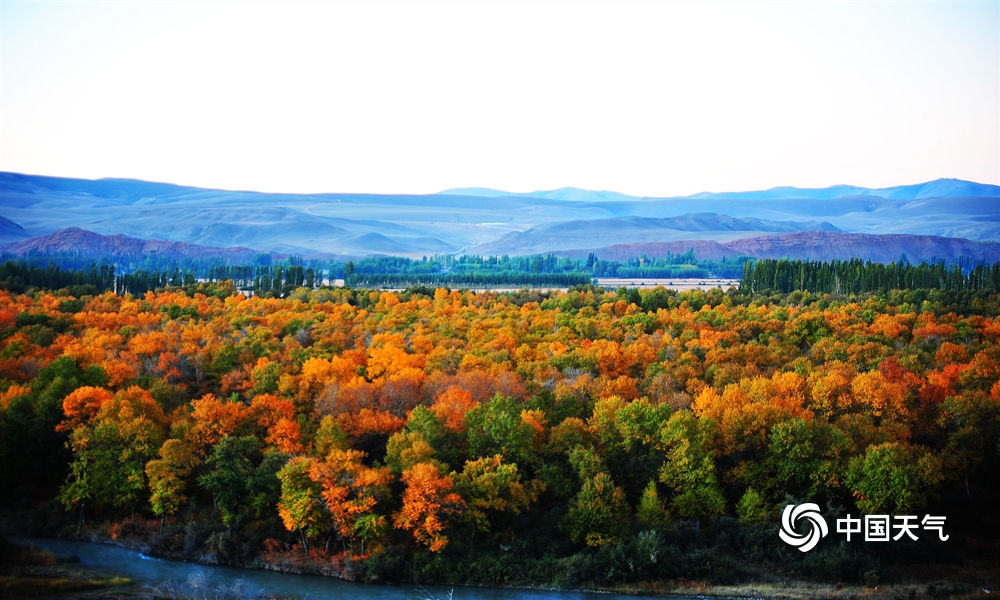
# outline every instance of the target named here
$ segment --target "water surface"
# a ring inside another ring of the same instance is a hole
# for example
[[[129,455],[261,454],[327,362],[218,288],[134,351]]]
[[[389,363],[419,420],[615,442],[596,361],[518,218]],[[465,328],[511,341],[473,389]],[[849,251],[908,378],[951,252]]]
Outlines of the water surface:
[[[268,571],[211,566],[151,557],[121,547],[85,542],[39,538],[24,540],[52,552],[58,557],[79,556],[81,567],[92,571],[129,577],[142,589],[157,595],[199,598],[265,598],[274,597],[315,600],[355,599],[362,600],[444,600],[450,597],[454,600],[623,600],[650,599],[654,596],[628,596],[587,592],[563,592],[536,590],[401,585],[393,586],[345,582],[331,577],[285,574]]]

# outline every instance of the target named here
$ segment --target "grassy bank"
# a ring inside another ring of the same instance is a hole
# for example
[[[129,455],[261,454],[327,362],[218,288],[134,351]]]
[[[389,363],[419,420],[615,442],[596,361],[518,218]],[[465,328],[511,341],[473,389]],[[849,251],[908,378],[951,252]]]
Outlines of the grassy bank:
[[[116,591],[125,592],[134,583],[127,578],[95,573],[75,567],[73,560],[59,560],[52,553],[5,539],[0,539],[0,597],[50,597],[57,594],[61,597],[71,598],[74,592],[92,592],[99,590],[112,593]],[[109,597],[103,592],[101,597]]]

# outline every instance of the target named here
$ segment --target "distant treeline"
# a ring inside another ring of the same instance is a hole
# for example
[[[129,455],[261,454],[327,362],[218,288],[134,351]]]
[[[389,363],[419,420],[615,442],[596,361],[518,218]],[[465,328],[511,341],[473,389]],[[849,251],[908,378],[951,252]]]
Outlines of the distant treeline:
[[[711,260],[697,259],[693,250],[678,254],[668,253],[665,257],[651,258],[644,255],[629,258],[625,261],[598,260],[593,253],[587,259],[588,268],[595,277],[642,278],[713,278],[736,279],[741,277],[744,263],[752,259],[748,257],[739,257],[734,259],[724,258],[720,260]]]
[[[624,261],[604,260],[591,253],[585,258],[558,257],[552,254],[527,256],[438,256],[416,260],[400,257],[372,257],[345,264],[344,271],[346,285],[400,287],[408,285],[441,285],[479,287],[495,285],[505,286],[518,285],[537,286],[541,285],[566,286],[589,283],[592,278],[702,278],[713,277],[737,279],[742,275],[745,258],[714,261],[697,259],[692,250],[679,254],[668,253],[665,257],[653,258],[643,255],[630,257]]]
[[[231,281],[231,287],[254,295],[284,297],[299,288],[318,288],[343,278],[345,286],[365,288],[403,288],[425,286],[460,288],[509,287],[569,287],[589,284],[597,277],[652,278],[739,278],[741,290],[751,293],[788,293],[799,290],[819,293],[852,294],[909,289],[937,289],[945,291],[1000,291],[1000,263],[984,264],[965,261],[911,264],[905,259],[887,264],[858,260],[811,261],[780,259],[752,259],[699,261],[690,252],[654,259],[639,255],[623,262],[599,260],[594,254],[578,259],[551,255],[486,257],[470,256],[439,256],[416,259],[401,257],[372,257],[346,262],[307,261],[295,256],[274,262],[269,254],[256,256],[253,264],[221,264],[218,259],[194,259],[160,269],[123,270],[114,264],[72,262],[72,268],[53,260],[46,264],[16,258],[0,264],[0,287],[19,294],[31,288],[52,289],[68,288],[77,295],[107,291],[137,295],[168,287],[182,287]]]
[[[581,270],[576,262],[569,259],[560,259],[552,255],[540,256],[528,257],[480,257],[474,256],[425,258],[418,260],[396,257],[369,257],[356,262],[348,262],[344,268],[345,285],[356,287],[378,287],[403,288],[415,285],[432,285],[454,287],[509,287],[513,286],[536,287],[565,287],[590,284],[591,276]]]
[[[591,283],[591,277],[582,273],[525,273],[510,271],[492,273],[488,272],[476,273],[449,273],[430,276],[417,276],[410,274],[385,274],[355,275],[345,280],[347,284],[353,287],[366,287],[400,289],[415,286],[467,287],[474,288],[505,287],[557,287],[562,288]]]
[[[116,278],[114,265],[90,263],[87,267],[77,269],[60,267],[52,264],[43,267],[21,260],[9,260],[0,265],[0,288],[21,294],[29,288],[58,289],[68,289],[75,295],[93,294],[98,291],[105,291],[114,289]]]
[[[592,253],[585,258],[558,257],[552,254],[527,256],[461,256],[441,255],[416,259],[386,256],[368,257],[353,261],[327,261],[293,256],[278,260],[267,254],[258,254],[244,264],[233,264],[217,257],[178,259],[156,256],[132,260],[95,262],[72,253],[34,254],[23,258],[11,257],[0,271],[0,285],[15,292],[34,287],[51,289],[80,285],[94,286],[95,290],[140,294],[169,286],[178,287],[204,282],[212,283],[230,280],[236,288],[257,295],[285,296],[298,287],[317,288],[343,278],[346,286],[400,288],[423,285],[455,287],[567,287],[589,283],[596,277],[647,278],[740,278],[744,259],[714,261],[698,260],[692,251],[655,258],[639,255],[622,261],[602,260]]]
[[[180,287],[202,282],[214,283],[229,280],[239,289],[259,294],[283,295],[298,287],[318,287],[326,283],[332,284],[335,277],[343,277],[343,263],[306,259],[294,255],[277,261],[269,254],[258,254],[244,264],[232,264],[219,257],[192,258],[179,260],[162,256],[150,256],[139,259],[118,258],[98,261],[67,252],[46,254],[34,253],[21,257],[8,255],[0,257],[0,287],[19,293],[31,288],[55,289],[87,286],[99,291],[139,294],[167,287]],[[329,279],[324,281],[324,274],[328,274]]]
[[[821,262],[815,261],[762,259],[745,263],[740,285],[742,290],[752,293],[787,293],[799,291],[839,294],[874,292],[886,292],[896,289],[937,289],[945,291],[1000,291],[1000,263],[975,265],[958,263],[948,265],[943,262],[913,264],[903,261],[884,264],[858,260]]]

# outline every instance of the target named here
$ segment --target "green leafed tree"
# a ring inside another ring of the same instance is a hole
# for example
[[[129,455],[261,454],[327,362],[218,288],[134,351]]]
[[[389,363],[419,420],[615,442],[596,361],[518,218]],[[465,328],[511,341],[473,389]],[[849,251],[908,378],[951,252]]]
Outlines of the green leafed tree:
[[[758,522],[766,520],[769,515],[768,506],[759,493],[752,488],[748,488],[739,501],[736,508],[737,516],[741,521],[748,522]]]
[[[149,461],[145,466],[150,490],[150,504],[154,514],[161,518],[161,527],[165,517],[172,515],[187,501],[187,479],[196,463],[196,459],[189,444],[182,439],[168,439],[159,449],[157,459]]]
[[[669,520],[669,514],[659,494],[656,481],[649,481],[646,487],[643,491],[636,512],[636,520],[645,526],[654,527],[665,525]]]
[[[579,491],[571,503],[563,524],[574,542],[585,542],[589,546],[599,546],[616,543],[622,539],[628,532],[630,513],[623,490],[615,484],[610,474],[602,471],[592,477],[584,480]]]
[[[262,514],[268,509],[273,510],[280,495],[280,482],[277,477],[277,473],[286,461],[286,457],[277,453],[262,454],[259,440],[253,436],[224,436],[216,446],[207,461],[208,471],[199,478],[200,485],[212,495],[216,509],[220,512],[224,524],[231,530],[248,518]]]
[[[310,477],[310,470],[316,459],[312,457],[297,456],[292,458],[278,471],[277,476],[281,483],[281,495],[278,504],[278,512],[286,529],[298,533],[305,552],[309,550],[309,540],[323,534],[330,526],[330,516],[321,497],[322,485]]]
[[[850,443],[845,434],[834,426],[822,420],[810,421],[797,417],[776,424],[771,428],[769,452],[763,461],[750,470],[753,474],[751,486],[764,498],[776,502],[788,494],[795,497],[817,500],[824,495],[829,495],[839,488],[838,482],[846,466]]]
[[[135,386],[117,393],[113,400],[104,404],[92,420],[79,425],[71,432],[69,444],[73,454],[69,475],[59,496],[67,508],[79,508],[81,512],[88,501],[92,501],[95,505],[119,510],[126,509],[134,511],[144,501],[149,488],[146,477],[146,464],[155,457],[162,442],[165,420],[161,409],[147,392]]]
[[[521,415],[523,408],[512,398],[498,394],[490,400],[471,409],[466,416],[467,431],[470,453],[475,457],[485,457],[500,453],[507,460],[515,462],[520,465],[528,465],[533,463],[536,457],[532,444],[536,431],[532,426],[523,420]]]
[[[662,431],[662,443],[666,450],[666,459],[660,470],[660,480],[674,491],[671,501],[672,512],[678,516],[699,520],[724,514],[725,501],[720,489],[715,471],[714,457],[710,451],[708,427],[690,411],[677,411],[669,418]]]
[[[529,506],[538,496],[543,486],[537,481],[523,483],[516,464],[503,462],[500,455],[467,461],[461,473],[452,473],[456,491],[464,500],[467,506],[462,516],[465,521],[472,525],[474,539],[476,531],[485,533],[494,529],[498,520],[505,515],[516,515]]]
[[[861,512],[871,514],[899,514],[921,508],[926,501],[925,493],[928,488],[941,480],[941,463],[938,457],[926,451],[917,451],[898,442],[888,442],[867,447],[865,454],[850,460],[845,477],[847,484],[854,495],[857,507]]]

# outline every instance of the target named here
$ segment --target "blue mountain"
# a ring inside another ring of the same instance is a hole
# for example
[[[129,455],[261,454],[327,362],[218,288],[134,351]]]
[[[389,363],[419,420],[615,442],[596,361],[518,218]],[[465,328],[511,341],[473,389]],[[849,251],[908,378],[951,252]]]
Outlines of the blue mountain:
[[[697,194],[673,198],[640,198],[614,192],[563,188],[522,194],[471,187],[426,195],[336,194],[281,194],[211,189],[125,179],[86,180],[0,172],[0,242],[10,243],[75,227],[105,236],[124,235],[134,238],[226,248],[237,246],[265,252],[336,256],[379,254],[418,256],[455,253],[524,254],[577,250],[623,244],[653,244],[695,240],[725,243],[735,240],[807,231],[877,235],[902,234],[982,241],[1000,241],[1000,186],[946,178],[914,185],[874,189],[846,185],[815,189],[781,187],[760,191]]]

